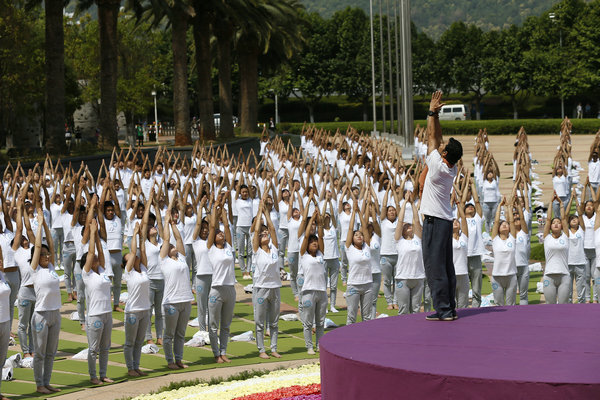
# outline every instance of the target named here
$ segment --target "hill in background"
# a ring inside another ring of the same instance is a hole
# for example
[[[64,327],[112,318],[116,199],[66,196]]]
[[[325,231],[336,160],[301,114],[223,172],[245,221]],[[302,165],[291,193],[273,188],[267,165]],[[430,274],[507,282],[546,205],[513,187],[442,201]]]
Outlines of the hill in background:
[[[411,7],[412,20],[420,30],[437,39],[453,22],[460,21],[470,24],[474,24],[485,30],[505,28],[513,24],[520,25],[528,16],[539,15],[550,8],[557,1],[553,0],[411,0]],[[369,0],[301,0],[309,12],[317,12],[327,18],[337,11],[349,7],[359,7],[369,13]],[[377,15],[379,8],[379,0],[374,0],[374,11]],[[390,15],[393,15],[393,0],[390,0]],[[387,1],[383,1],[382,6],[385,7]]]

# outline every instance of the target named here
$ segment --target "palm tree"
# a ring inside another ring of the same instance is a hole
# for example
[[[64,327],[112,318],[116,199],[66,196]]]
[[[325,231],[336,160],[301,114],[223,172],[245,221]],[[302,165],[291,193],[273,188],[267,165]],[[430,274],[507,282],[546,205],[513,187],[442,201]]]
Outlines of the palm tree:
[[[100,132],[99,145],[101,148],[108,149],[118,145],[117,118],[117,82],[118,60],[118,38],[117,23],[120,4],[120,0],[80,0],[76,8],[78,13],[89,8],[95,2],[98,8],[98,14],[100,42],[100,117],[99,128]]]
[[[255,132],[257,128],[258,100],[258,77],[259,57],[263,67],[272,69],[291,56],[302,45],[301,26],[298,11],[304,7],[296,0],[260,0],[256,7],[259,18],[263,21],[242,20],[236,39],[236,48],[239,59],[240,85],[240,112],[242,133]]]
[[[59,151],[59,149],[64,148],[65,118],[65,78],[64,45],[63,11],[65,4],[65,0],[45,0],[45,54],[46,58],[45,67],[46,76],[45,111],[45,134],[46,138],[45,147],[47,152],[54,153]]]
[[[141,9],[146,9],[145,16],[153,20],[154,25],[158,25],[166,18],[171,26],[173,61],[173,106],[175,129],[175,144],[179,146],[192,144],[190,126],[189,100],[187,72],[188,67],[187,56],[187,33],[190,20],[197,16],[192,4],[192,0],[147,0],[142,6],[137,2],[132,5],[139,17]]]
[[[201,139],[212,140],[216,139],[214,120],[214,112],[212,90],[212,61],[210,43],[211,34],[210,27],[213,16],[211,7],[207,0],[195,0],[194,4],[196,12],[196,16],[193,20],[193,32],[195,48],[195,60],[197,79],[198,114],[199,128],[199,135]]]

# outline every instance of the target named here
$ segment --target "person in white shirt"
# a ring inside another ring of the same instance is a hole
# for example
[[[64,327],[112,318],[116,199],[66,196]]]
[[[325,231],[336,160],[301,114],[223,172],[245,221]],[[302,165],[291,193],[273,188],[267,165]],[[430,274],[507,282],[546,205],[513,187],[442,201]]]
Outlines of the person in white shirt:
[[[575,188],[563,216],[563,223],[569,227],[568,235],[569,239],[569,255],[568,260],[570,279],[569,303],[573,303],[573,283],[576,283],[578,302],[583,304],[585,296],[583,290],[583,282],[585,279],[585,268],[587,260],[585,253],[585,232],[586,228],[583,218],[583,204],[580,202],[578,209],[578,215],[569,215],[569,211],[573,200],[577,201],[576,197]]]
[[[207,243],[208,252],[213,268],[213,276],[209,298],[209,336],[215,362],[220,363],[226,363],[231,362],[226,355],[227,346],[229,339],[230,326],[232,321],[236,295],[234,286],[235,282],[234,259],[233,249],[231,245],[232,239],[228,220],[224,208],[223,199],[212,208],[210,220],[210,228]],[[219,218],[223,225],[223,232],[219,228]]]
[[[88,369],[91,383],[97,385],[114,382],[107,377],[108,355],[111,345],[112,319],[111,294],[111,283],[110,278],[105,272],[104,266],[105,260],[100,241],[97,222],[94,218],[89,225],[90,234],[88,251],[81,257],[84,263],[82,277],[85,282],[87,305],[86,333],[88,341]],[[99,357],[99,380],[96,372],[96,357]]]
[[[485,251],[482,234],[483,226],[483,213],[475,185],[472,181],[470,186],[471,190],[465,190],[463,194],[463,203],[467,201],[468,193],[472,194],[474,203],[468,203],[464,206],[466,219],[468,224],[468,246],[467,261],[469,278],[472,290],[472,307],[475,308],[479,307],[481,303],[481,296],[482,280],[483,274],[481,257]]]
[[[372,279],[372,308],[371,319],[375,319],[377,315],[377,300],[381,284],[381,266],[380,261],[381,239],[381,228],[378,222],[376,213],[377,205],[369,201],[365,212],[366,218],[370,218],[367,224],[368,237],[370,237],[370,244],[369,242]]]
[[[395,294],[396,299],[399,309],[399,315],[419,312],[421,306],[425,283],[425,271],[423,262],[422,235],[422,229],[417,210],[419,209],[416,204],[412,203],[412,194],[408,191],[405,195],[405,201],[400,209],[399,222],[395,232],[396,247],[398,254],[398,259],[396,267],[395,282],[396,289]],[[409,224],[403,223],[407,204],[412,204],[414,210],[413,215],[413,223]]]
[[[211,287],[213,273],[213,269],[211,261],[208,255],[207,239],[209,234],[209,225],[207,221],[197,217],[195,228],[192,237],[192,248],[194,253],[196,266],[196,281],[195,290],[196,290],[199,330],[208,332],[207,323],[209,294]],[[197,216],[201,216],[201,211],[207,201],[204,198],[199,205]]]
[[[139,369],[141,354],[141,349],[144,342],[146,331],[150,321],[150,280],[147,274],[147,270],[145,266],[147,262],[145,248],[145,242],[139,239],[140,245],[139,257],[137,254],[137,249],[138,237],[142,238],[140,225],[136,224],[134,231],[134,235],[132,239],[130,252],[124,256],[125,268],[123,277],[127,283],[127,287],[129,295],[125,308],[124,322],[125,328],[125,335],[124,354],[129,376],[137,377],[148,375]]]
[[[113,310],[119,312],[123,312],[119,305],[121,290],[122,272],[123,274],[122,261],[123,233],[123,228],[121,220],[121,212],[114,188],[113,183],[106,178],[102,195],[100,200],[99,215],[100,221],[104,220],[107,246],[110,256],[110,260],[105,260],[110,263],[113,274],[113,285],[112,289],[113,299]],[[109,192],[113,201],[107,200]]]
[[[37,393],[48,394],[61,390],[50,386],[53,365],[58,346],[61,320],[60,310],[61,304],[60,281],[53,264],[54,260],[53,242],[50,238],[47,245],[42,245],[42,228],[47,229],[47,234],[51,233],[44,222],[43,212],[37,215],[38,227],[31,262],[31,267],[33,271],[33,279],[36,298],[36,303],[31,323],[34,327],[33,337],[35,350],[33,367]]]
[[[591,155],[588,162],[588,171],[589,183],[594,192],[596,192],[600,185],[600,160],[597,152],[595,150]],[[589,200],[587,197],[585,200]]]
[[[317,352],[319,349],[319,341],[324,333],[324,327],[327,304],[326,279],[325,276],[325,262],[323,258],[324,245],[323,238],[323,224],[318,224],[319,235],[310,234],[311,228],[319,219],[318,207],[306,226],[302,243],[300,249],[300,254],[304,277],[301,300],[302,306],[300,314],[303,327],[303,332],[308,355],[315,355],[312,339],[312,332],[313,322],[316,326],[316,342]]]
[[[530,247],[530,243],[529,228],[523,211],[522,203],[517,203],[516,208],[517,212],[513,212],[513,220],[517,234],[516,233],[515,256],[515,262],[517,269],[517,276],[519,295],[519,305],[528,305],[529,273],[529,260],[531,248]]]
[[[492,226],[500,198],[498,179],[494,175],[494,174],[491,170],[487,172],[486,179],[482,185],[482,192],[483,202],[482,207],[487,231],[491,233]]]
[[[469,304],[469,291],[468,260],[468,235],[469,235],[467,218],[466,218],[464,210],[465,207],[461,200],[457,206],[459,218],[453,220],[453,262],[455,270],[456,280],[456,296],[457,308],[468,308]]]
[[[348,285],[346,290],[347,316],[347,325],[355,323],[359,307],[360,306],[361,313],[363,321],[370,320],[372,315],[372,299],[373,293],[370,242],[370,238],[365,221],[359,209],[358,201],[354,200],[354,206],[350,220],[349,226],[353,227],[355,224],[356,214],[359,213],[361,229],[359,230],[349,229],[346,236],[345,247],[348,263]]]
[[[595,232],[594,228],[596,217],[595,209],[596,203],[596,197],[599,191],[595,191],[590,182],[586,181],[579,206],[578,213],[585,227],[584,244],[584,252],[586,259],[584,271],[584,275],[581,277],[581,281],[576,281],[578,297],[578,303],[590,302],[591,298],[591,288],[590,281],[592,278],[592,273],[596,267]],[[591,200],[588,199],[587,191],[589,187],[591,194]],[[598,301],[598,293],[594,290],[594,299]]]
[[[548,214],[543,234],[545,258],[546,262],[543,279],[543,291],[546,304],[564,304],[568,302],[569,292],[569,280],[568,257],[569,249],[568,228],[567,224],[563,224],[562,219],[553,216],[552,208],[549,207]],[[555,192],[552,201],[558,202],[560,208],[563,209],[562,200]]]
[[[279,251],[280,265],[283,269],[284,263],[285,251],[286,251],[289,238],[288,225],[288,218],[287,216],[289,208],[294,206],[290,202],[290,191],[286,188],[282,188],[280,191],[280,196],[278,204],[279,220],[278,239]]]
[[[0,361],[2,366],[6,360],[10,337],[11,324],[10,313],[9,311],[12,306],[9,299],[11,289],[2,272],[2,268],[0,265]],[[7,400],[7,398],[3,396],[0,391],[0,399]],[[0,253],[1,255],[1,248]]]
[[[457,172],[456,164],[462,156],[463,152],[462,145],[456,140],[452,138],[442,147],[442,133],[438,115],[443,105],[441,101],[442,93],[438,90],[432,96],[427,124],[429,135],[427,162],[427,169],[420,206],[424,218],[423,229],[423,260],[428,283],[431,291],[435,313],[426,317],[427,320],[438,321],[451,321],[457,318],[455,297],[456,281],[452,257],[452,213],[450,203],[453,182]]]
[[[270,344],[272,357],[278,358],[282,357],[277,351],[278,329],[278,322],[280,311],[281,299],[280,295],[281,281],[279,271],[278,245],[277,241],[276,230],[273,224],[268,210],[263,206],[266,196],[264,195],[257,216],[254,223],[253,250],[255,255],[254,263],[255,267],[253,278],[253,286],[252,297],[256,334],[256,341],[260,358],[265,359],[270,358],[265,351],[264,340],[264,332],[265,320],[268,325],[271,336]],[[262,215],[264,215],[266,226],[262,224]]]
[[[292,191],[290,204],[287,215],[289,237],[287,250],[288,264],[290,271],[290,285],[296,301],[300,300],[299,299],[298,275],[299,261],[299,256],[300,246],[299,239],[302,234],[300,228],[305,218],[302,214],[308,214],[308,207],[304,213],[303,203],[299,200],[298,204],[299,208],[294,207],[294,195],[297,193],[294,187]]]
[[[491,236],[494,258],[491,281],[494,299],[496,306],[512,305],[516,305],[517,279],[517,273],[515,257],[516,239],[516,228],[513,220],[512,205],[512,201],[508,202],[505,197],[503,197],[497,210]],[[506,206],[505,215],[508,215],[508,221],[500,220],[501,208]]]
[[[55,254],[55,260],[63,261],[59,257],[62,257],[63,252],[62,248],[64,239],[61,214],[63,204],[63,199],[61,193],[59,193],[57,188],[57,190],[52,196],[52,202],[50,206],[51,222],[51,232],[53,241],[56,245]]]
[[[166,360],[170,369],[182,369],[188,366],[182,363],[185,338],[185,333],[191,310],[191,303],[194,299],[192,292],[188,266],[185,260],[185,249],[181,235],[172,216],[173,196],[166,214],[163,229],[163,242],[161,246],[159,264],[164,276],[164,294],[162,305],[165,323],[163,347]],[[170,243],[171,232],[176,240],[176,246]]]
[[[250,279],[250,267],[252,264],[250,246],[250,229],[253,216],[252,209],[252,200],[249,196],[249,190],[247,185],[243,184],[238,187],[238,196],[235,200],[236,209],[238,214],[236,233],[238,258],[238,262],[243,275],[243,279]]]
[[[17,200],[17,215],[15,236],[11,244],[12,251],[14,252],[14,259],[18,266],[21,277],[21,284],[17,296],[19,320],[18,333],[19,342],[24,357],[30,356],[33,357],[34,353],[33,332],[33,328],[31,324],[31,319],[34,311],[36,298],[33,283],[33,278],[30,263],[31,254],[29,238],[36,240],[31,228],[28,217],[22,218],[23,206],[21,201]],[[27,237],[23,235],[23,226],[25,222],[27,230]]]
[[[336,313],[337,309],[335,308],[337,296],[337,286],[340,267],[339,256],[339,248],[337,242],[337,230],[332,222],[331,214],[325,211],[327,204],[324,204],[322,211],[324,230],[324,235],[323,239],[324,243],[324,255],[326,274],[327,274],[330,291],[329,300],[331,312]]]
[[[398,307],[395,298],[394,293],[395,287],[394,282],[395,270],[398,258],[394,235],[399,221],[397,217],[397,201],[395,191],[391,189],[391,182],[388,180],[388,186],[381,207],[381,242],[380,259],[382,275],[384,296],[387,303],[387,309],[391,310]],[[388,199],[390,194],[393,196],[395,205],[388,205]]]
[[[62,263],[64,274],[64,281],[67,294],[67,301],[71,302],[77,298],[73,293],[74,289],[76,289],[76,281],[74,271],[76,261],[76,246],[74,241],[72,221],[74,210],[74,200],[71,196],[72,187],[70,185],[66,190],[66,195],[62,207],[60,218],[64,240],[62,248]]]
[[[158,209],[157,204],[152,195],[150,199],[146,204],[142,220],[141,232],[147,263],[146,265],[148,278],[150,279],[150,287],[149,291],[150,305],[150,314],[154,310],[155,324],[155,328],[157,340],[156,344],[163,345],[164,319],[162,308],[162,302],[164,295],[164,276],[160,267],[160,258],[159,256],[162,245],[162,221],[160,211],[155,215],[150,212],[150,208],[154,204],[156,210]],[[146,331],[146,340],[148,344],[153,344],[151,328],[151,321],[149,321]],[[152,189],[151,195],[154,193]]]
[[[568,197],[570,193],[569,181],[568,177],[564,174],[564,170],[562,165],[558,165],[553,172],[553,177],[552,182],[554,191],[559,199],[560,199],[564,207],[568,201]],[[556,218],[561,218],[562,213],[564,209],[559,208],[559,202],[555,199],[552,204],[553,209],[553,213]]]

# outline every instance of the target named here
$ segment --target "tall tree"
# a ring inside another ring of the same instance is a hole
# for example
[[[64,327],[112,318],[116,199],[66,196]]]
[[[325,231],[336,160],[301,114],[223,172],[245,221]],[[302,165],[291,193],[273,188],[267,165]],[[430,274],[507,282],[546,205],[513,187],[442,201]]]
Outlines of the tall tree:
[[[47,152],[54,153],[58,151],[64,146],[65,122],[65,72],[64,49],[63,11],[65,4],[65,0],[45,0],[45,11],[45,84],[45,135],[46,133],[45,148]]]

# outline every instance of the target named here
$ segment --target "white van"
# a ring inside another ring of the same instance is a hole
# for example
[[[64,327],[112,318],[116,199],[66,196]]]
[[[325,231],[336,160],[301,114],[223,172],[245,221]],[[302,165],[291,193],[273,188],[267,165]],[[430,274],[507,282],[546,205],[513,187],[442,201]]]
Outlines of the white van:
[[[439,120],[465,120],[470,119],[470,114],[468,106],[464,104],[452,104],[443,106],[439,114]]]

